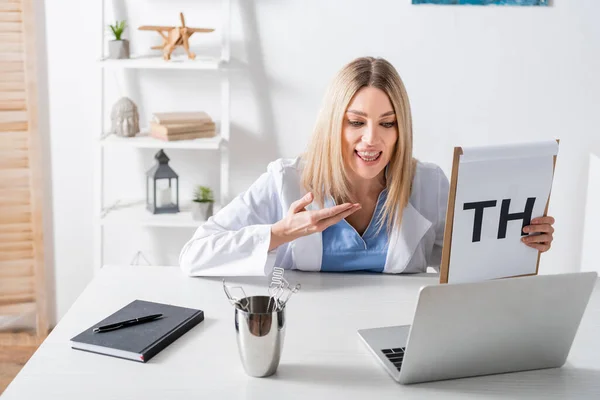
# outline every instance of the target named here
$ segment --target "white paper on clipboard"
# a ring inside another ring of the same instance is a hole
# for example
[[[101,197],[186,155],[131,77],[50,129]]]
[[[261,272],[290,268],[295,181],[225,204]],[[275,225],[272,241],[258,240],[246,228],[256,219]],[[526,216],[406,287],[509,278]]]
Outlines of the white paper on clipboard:
[[[463,154],[459,160],[450,256],[448,271],[448,283],[471,282],[536,273],[537,267],[538,251],[525,245],[521,240],[521,232],[524,217],[528,215],[528,203],[532,219],[543,215],[550,195],[554,171],[554,157],[558,152],[558,143],[554,141],[480,148],[463,148]]]

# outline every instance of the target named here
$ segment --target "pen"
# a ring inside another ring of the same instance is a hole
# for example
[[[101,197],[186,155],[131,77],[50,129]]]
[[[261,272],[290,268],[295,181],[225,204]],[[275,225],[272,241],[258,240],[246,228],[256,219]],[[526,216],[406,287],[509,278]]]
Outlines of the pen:
[[[93,331],[95,333],[99,333],[119,329],[125,327],[139,324],[151,321],[156,319],[162,317],[162,314],[155,314],[146,316],[132,319],[115,323],[94,328]]]

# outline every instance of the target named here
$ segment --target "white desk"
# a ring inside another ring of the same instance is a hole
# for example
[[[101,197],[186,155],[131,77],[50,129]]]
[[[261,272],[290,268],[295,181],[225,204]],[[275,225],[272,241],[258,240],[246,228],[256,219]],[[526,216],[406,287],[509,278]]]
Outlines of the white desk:
[[[355,332],[359,328],[411,323],[418,289],[423,285],[437,282],[437,278],[418,276],[358,275],[286,272],[285,277],[292,283],[301,282],[302,290],[289,301],[287,311],[287,330],[282,358],[277,374],[268,378],[254,378],[246,376],[239,360],[234,332],[233,309],[226,299],[220,278],[187,278],[175,267],[105,267],[88,287],[7,389],[2,399],[231,399],[354,399],[493,398],[558,398],[563,399],[600,398],[600,284],[596,288],[581,325],[566,366],[562,368],[403,386],[392,380],[368,351]],[[127,303],[137,298],[204,309],[205,320],[145,364],[73,350],[68,346],[71,338]],[[266,293],[267,278],[238,278],[226,281],[242,283],[248,295]]]

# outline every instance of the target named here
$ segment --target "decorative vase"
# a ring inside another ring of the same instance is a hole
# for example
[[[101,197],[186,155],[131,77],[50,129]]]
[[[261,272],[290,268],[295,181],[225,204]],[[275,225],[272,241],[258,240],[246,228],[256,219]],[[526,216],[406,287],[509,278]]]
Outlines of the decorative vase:
[[[108,51],[110,59],[128,59],[130,56],[129,46],[129,42],[126,38],[121,40],[113,40],[108,42]]]
[[[191,209],[192,215],[193,220],[204,221],[208,220],[213,214],[213,202],[201,202],[193,201]]]

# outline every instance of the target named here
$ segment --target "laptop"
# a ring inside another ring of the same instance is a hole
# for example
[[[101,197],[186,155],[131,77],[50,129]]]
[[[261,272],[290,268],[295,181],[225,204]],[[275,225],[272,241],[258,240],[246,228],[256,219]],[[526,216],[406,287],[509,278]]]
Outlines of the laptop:
[[[414,317],[411,325],[361,329],[357,333],[387,372],[399,383],[406,384],[529,370],[560,367],[564,364],[597,279],[597,272],[581,272],[564,274],[528,276],[471,283],[463,283],[425,286],[420,290]]]

